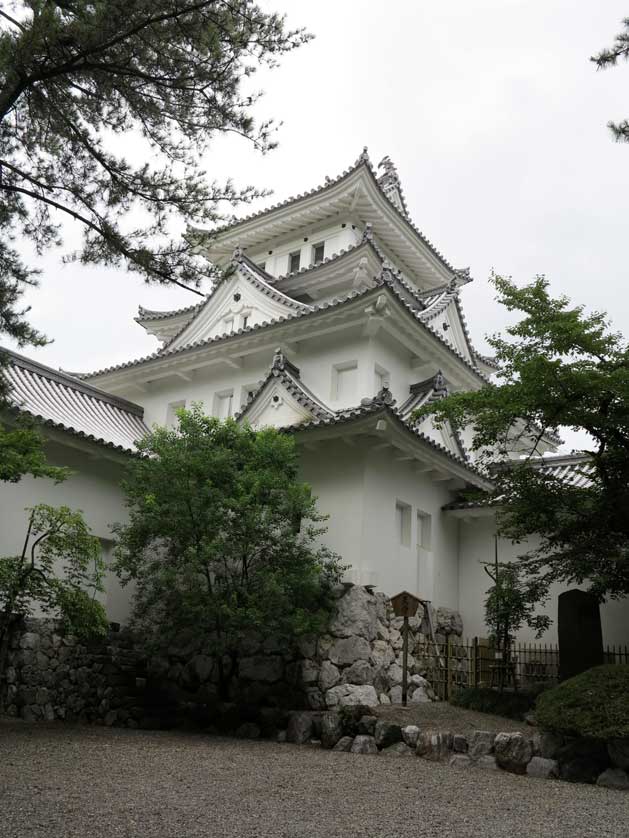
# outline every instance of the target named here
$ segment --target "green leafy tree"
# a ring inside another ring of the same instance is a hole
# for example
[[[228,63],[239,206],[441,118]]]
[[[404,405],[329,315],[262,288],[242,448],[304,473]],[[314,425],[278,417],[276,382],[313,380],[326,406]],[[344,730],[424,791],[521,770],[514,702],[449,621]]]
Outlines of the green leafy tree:
[[[616,37],[612,47],[601,50],[598,54],[592,56],[590,60],[594,62],[599,70],[617,66],[619,59],[629,60],[629,16],[622,21],[623,29]],[[629,120],[626,119],[619,123],[610,121],[608,125],[616,141],[629,142]]]
[[[47,615],[61,617],[68,631],[86,638],[106,634],[107,620],[102,606],[93,596],[101,590],[104,569],[99,540],[91,534],[81,514],[64,506],[56,508],[41,504],[31,509],[22,551],[19,555],[0,557],[0,683],[5,670],[10,634],[17,617],[31,614],[35,608]]]
[[[499,685],[501,689],[505,686],[513,658],[513,645],[520,630],[524,624],[535,630],[537,637],[541,637],[550,625],[550,617],[536,613],[538,605],[546,599],[547,593],[543,584],[538,580],[526,577],[521,566],[515,562],[500,563],[496,557],[494,563],[483,563],[484,569],[493,583],[487,592],[485,603],[485,622],[490,631],[490,639],[502,656],[502,664],[499,669]]]
[[[134,622],[154,652],[194,640],[216,660],[220,695],[227,696],[231,678],[237,674],[242,639],[251,634],[273,635],[288,642],[298,636],[324,629],[332,603],[331,590],[342,572],[336,556],[317,543],[322,521],[308,486],[298,481],[298,462],[294,439],[273,429],[255,431],[232,420],[222,421],[204,416],[199,406],[180,411],[177,429],[156,428],[138,444],[142,456],[131,464],[129,477],[123,484],[129,511],[129,523],[117,527],[116,567],[124,583],[135,580]]]
[[[546,590],[553,581],[589,585],[598,596],[622,597],[629,592],[629,347],[620,335],[610,331],[603,313],[586,314],[582,306],[572,306],[566,297],[552,297],[543,276],[520,289],[508,278],[493,276],[500,303],[521,316],[518,322],[507,330],[506,337],[495,335],[489,339],[500,367],[496,382],[473,392],[456,393],[418,413],[433,414],[437,423],[448,420],[460,427],[474,427],[473,447],[495,481],[495,491],[484,499],[497,505],[499,534],[518,543],[538,533],[540,545],[519,557],[523,571],[542,582]],[[556,475],[540,467],[539,444],[544,435],[564,428],[586,432],[591,443],[568,477]],[[528,455],[520,460],[508,459],[516,444]]]
[[[29,240],[39,254],[62,240],[64,218],[83,232],[82,246],[74,256],[89,264],[124,265],[150,281],[180,285],[194,291],[210,273],[208,261],[194,253],[194,240],[173,234],[172,220],[189,225],[203,225],[219,219],[219,204],[239,205],[266,193],[249,186],[237,188],[232,181],[209,181],[198,162],[216,134],[235,133],[265,152],[274,146],[272,120],[256,125],[251,112],[260,94],[243,91],[241,84],[261,66],[274,66],[278,58],[310,39],[302,30],[287,30],[281,15],[263,11],[250,0],[18,0],[8,10],[0,9],[0,330],[22,344],[43,342],[44,338],[27,324],[19,302],[23,289],[36,283],[36,271],[24,262],[17,240]]]

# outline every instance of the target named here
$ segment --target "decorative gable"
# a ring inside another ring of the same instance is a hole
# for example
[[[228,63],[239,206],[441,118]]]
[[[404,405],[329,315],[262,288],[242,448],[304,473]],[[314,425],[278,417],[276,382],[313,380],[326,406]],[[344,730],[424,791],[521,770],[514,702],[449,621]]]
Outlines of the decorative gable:
[[[332,417],[332,412],[301,382],[298,368],[287,360],[279,347],[275,353],[270,371],[239,415],[239,421],[246,421],[255,428],[268,427],[287,427],[297,425],[317,419]]]
[[[233,271],[217,284],[204,305],[189,324],[168,344],[169,351],[175,349],[279,319],[298,312],[309,310],[309,306],[296,301],[270,286],[253,264],[237,251],[234,258]]]
[[[459,301],[457,290],[454,285],[429,299],[426,309],[419,315],[419,319],[428,326],[455,349],[470,363],[476,365],[476,360],[470,342]]]

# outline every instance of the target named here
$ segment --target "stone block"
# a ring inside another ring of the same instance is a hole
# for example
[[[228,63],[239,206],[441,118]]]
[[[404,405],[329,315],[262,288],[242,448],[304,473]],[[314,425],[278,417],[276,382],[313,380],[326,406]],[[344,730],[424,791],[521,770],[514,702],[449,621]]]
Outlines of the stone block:
[[[332,748],[333,751],[344,752],[348,752],[351,750],[354,738],[350,736],[343,736]]]
[[[473,766],[474,764],[468,755],[460,753],[454,753],[450,758],[448,764],[455,767],[460,768],[468,768]]]
[[[277,656],[255,656],[241,659],[239,673],[241,677],[249,680],[270,683],[278,682],[282,677],[284,673],[284,663],[281,657]]]
[[[326,703],[325,698],[321,690],[317,687],[307,688],[305,692],[307,705],[312,710],[322,710],[326,709]]]
[[[354,738],[350,751],[353,753],[360,754],[378,754],[378,749],[374,737],[363,735],[359,735]]]
[[[411,748],[415,749],[417,745],[417,741],[420,733],[420,728],[416,725],[409,725],[401,727],[402,740]]]
[[[377,695],[373,686],[367,685],[356,685],[342,684],[327,691],[325,698],[327,706],[331,708],[338,706],[345,706],[361,704],[371,707],[378,705],[378,700]]]
[[[287,741],[296,744],[303,744],[309,741],[313,735],[313,715],[309,712],[292,712],[289,716],[287,731]]]
[[[378,720],[376,716],[364,715],[359,720],[357,724],[357,733],[363,735],[368,735],[373,736],[375,733],[376,725]]]
[[[526,768],[526,774],[529,776],[543,779],[556,778],[558,775],[558,764],[556,760],[537,756],[533,756]]]
[[[441,732],[427,731],[425,732],[420,732],[416,747],[416,754],[425,759],[431,761],[441,761],[448,757],[452,751],[453,741],[453,735],[449,732]]]
[[[375,725],[374,737],[377,746],[381,749],[383,749],[402,740],[401,728],[399,724],[383,719],[379,719]]]
[[[375,640],[377,633],[377,605],[375,596],[362,587],[355,584],[336,602],[336,613],[330,622],[329,629],[332,635],[341,638],[361,637],[369,641]]]
[[[511,773],[520,774],[525,774],[527,766],[532,757],[533,753],[531,741],[520,733],[498,733],[494,741],[494,750],[497,763],[499,767]]]
[[[327,712],[322,715],[321,722],[321,742],[323,748],[331,749],[343,737],[343,728],[341,719],[338,713],[334,712]]]
[[[322,663],[319,674],[319,687],[324,692],[339,683],[341,677],[339,669],[332,663],[326,660]]]
[[[308,659],[301,661],[300,668],[300,679],[302,684],[307,685],[312,685],[318,682],[319,675],[319,666],[315,661]]]
[[[368,660],[371,653],[371,647],[368,641],[361,637],[350,637],[336,640],[330,648],[327,657],[334,664],[338,666],[348,666],[359,660]]]
[[[599,786],[612,789],[625,790],[629,790],[629,774],[625,771],[619,768],[608,768],[598,776],[596,783]]]
[[[455,753],[465,754],[468,750],[468,743],[467,738],[463,735],[457,734],[453,736],[453,749]]]
[[[398,756],[410,756],[414,754],[414,750],[401,741],[383,748],[381,752],[383,755]]]
[[[491,770],[499,770],[496,759],[493,755],[482,755],[476,760],[475,764],[480,768]]]
[[[491,754],[494,746],[495,734],[488,731],[474,731],[469,742],[469,756],[473,759],[477,759],[482,756]]]
[[[343,672],[343,683],[358,685],[373,684],[374,677],[375,673],[373,667],[365,660],[357,660]]]

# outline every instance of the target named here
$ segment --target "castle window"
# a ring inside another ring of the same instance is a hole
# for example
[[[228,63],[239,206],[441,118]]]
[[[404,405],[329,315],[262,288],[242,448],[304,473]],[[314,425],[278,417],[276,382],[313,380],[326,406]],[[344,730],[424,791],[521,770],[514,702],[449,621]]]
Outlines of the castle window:
[[[395,514],[397,538],[398,542],[401,546],[407,547],[411,547],[411,506],[397,499],[395,507]]]
[[[325,244],[323,242],[313,245],[312,250],[312,260],[315,265],[323,261],[324,258]]]
[[[301,253],[300,251],[296,251],[289,254],[289,273],[293,273],[299,271],[300,267]]]
[[[220,419],[227,419],[233,415],[233,389],[215,393],[214,402],[214,415]]]
[[[334,365],[332,375],[332,399],[350,402],[357,394],[357,381],[358,373],[356,361],[352,361]]]
[[[376,364],[374,370],[374,374],[375,394],[379,393],[382,389],[389,386],[389,374],[387,370],[380,366],[381,365]]]

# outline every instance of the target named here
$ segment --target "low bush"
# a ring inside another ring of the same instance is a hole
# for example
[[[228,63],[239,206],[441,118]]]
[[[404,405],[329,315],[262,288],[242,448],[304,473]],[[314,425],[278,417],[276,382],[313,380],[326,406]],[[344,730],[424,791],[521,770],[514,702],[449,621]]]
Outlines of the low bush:
[[[471,687],[457,691],[454,696],[450,698],[450,704],[479,712],[497,715],[519,720],[534,707],[535,696],[528,692],[521,692],[499,691],[487,688],[475,688]]]
[[[539,696],[535,711],[538,724],[544,728],[561,734],[603,739],[629,737],[629,665],[603,665],[591,669],[564,682]]]

